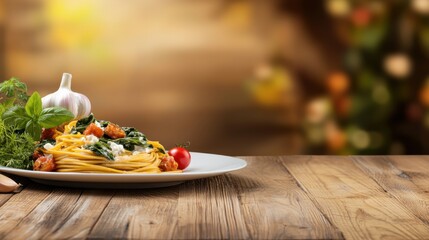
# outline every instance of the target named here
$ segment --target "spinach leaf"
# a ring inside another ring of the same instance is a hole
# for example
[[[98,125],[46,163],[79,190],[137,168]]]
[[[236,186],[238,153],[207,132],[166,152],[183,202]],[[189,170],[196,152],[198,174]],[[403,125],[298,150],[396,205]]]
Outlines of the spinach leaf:
[[[151,147],[151,144],[148,144],[145,139],[142,141],[140,137],[124,137],[126,138],[121,138],[113,140],[110,140],[113,142],[117,144],[120,144],[124,146],[124,149],[131,151],[133,151],[135,150],[135,146],[141,146],[146,148],[147,147]]]
[[[142,137],[144,141],[147,141],[147,139],[145,135],[134,128],[132,127],[122,127],[122,128],[125,132],[126,133],[126,137]]]
[[[93,144],[85,145],[85,147],[83,148],[90,150],[96,154],[97,155],[102,156],[110,160],[114,160],[114,156],[111,152],[111,149],[107,142],[101,141],[98,142]]]
[[[54,139],[45,139],[41,141],[35,146],[35,149],[43,148],[45,144],[49,143],[53,145],[57,144],[56,143],[56,140]]]
[[[140,146],[146,148],[152,148],[152,145],[148,144],[147,141],[147,137],[142,133],[132,127],[123,127],[121,128],[125,131],[126,137],[122,138],[111,140],[117,144],[119,144],[123,145],[125,149],[131,151],[135,150],[135,146]]]
[[[165,154],[166,154],[165,149],[161,148],[157,148],[160,153]]]
[[[96,119],[95,118],[93,114],[91,113],[88,117],[84,118],[81,119],[77,121],[76,125],[71,132],[73,133],[77,133],[78,132],[83,133],[86,128],[92,123],[94,123]]]

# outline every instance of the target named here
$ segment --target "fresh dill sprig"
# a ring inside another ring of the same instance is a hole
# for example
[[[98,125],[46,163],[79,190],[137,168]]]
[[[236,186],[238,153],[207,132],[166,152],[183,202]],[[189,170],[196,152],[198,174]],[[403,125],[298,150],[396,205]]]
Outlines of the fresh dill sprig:
[[[33,164],[31,157],[34,150],[35,143],[31,136],[23,131],[19,131],[14,125],[8,125],[0,118],[0,165],[10,167],[24,169],[31,169]],[[7,110],[13,106],[24,106],[28,100],[29,96],[27,94],[27,87],[25,83],[21,82],[18,78],[13,77],[0,83],[0,116]]]
[[[18,168],[23,169],[32,169],[33,161],[31,160],[31,156],[34,150],[34,142],[32,138],[29,134],[25,133],[18,133],[14,127],[6,125],[1,119],[0,122],[0,165],[8,167]]]

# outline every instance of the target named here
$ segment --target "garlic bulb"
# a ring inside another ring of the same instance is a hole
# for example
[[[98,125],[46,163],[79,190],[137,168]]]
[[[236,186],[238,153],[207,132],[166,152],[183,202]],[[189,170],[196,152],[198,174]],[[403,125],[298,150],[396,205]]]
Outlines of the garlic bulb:
[[[42,102],[43,108],[58,106],[59,107],[63,107],[67,109],[74,114],[76,120],[88,116],[91,112],[91,104],[89,100],[85,95],[71,91],[71,83],[72,75],[68,73],[63,73],[61,83],[59,89],[55,92],[48,95],[42,98]]]
[[[21,185],[15,182],[15,181],[4,175],[0,174],[0,192],[13,192],[17,190]]]

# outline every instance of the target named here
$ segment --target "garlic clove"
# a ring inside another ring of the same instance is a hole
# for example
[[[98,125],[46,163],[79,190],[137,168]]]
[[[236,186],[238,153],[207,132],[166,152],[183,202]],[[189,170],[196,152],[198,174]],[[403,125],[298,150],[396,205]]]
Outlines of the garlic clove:
[[[17,190],[21,185],[15,182],[15,181],[8,177],[4,175],[0,174],[0,192],[6,193],[9,192],[13,192]]]

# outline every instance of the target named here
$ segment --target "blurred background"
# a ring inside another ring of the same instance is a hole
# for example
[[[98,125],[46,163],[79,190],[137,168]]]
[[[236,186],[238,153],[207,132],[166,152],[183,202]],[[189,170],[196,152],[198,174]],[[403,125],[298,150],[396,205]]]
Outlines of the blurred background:
[[[429,154],[429,58],[429,0],[401,0],[371,1],[327,0],[323,1],[297,0],[210,0],[206,1],[186,0],[61,0],[2,0],[0,6],[0,78],[5,79],[15,76],[27,83],[30,92],[37,91],[43,96],[57,90],[63,71],[73,74],[72,89],[89,97],[92,103],[92,111],[98,119],[109,120],[123,126],[135,126],[152,140],[160,140],[167,148],[190,141],[190,150],[231,155],[327,154]]]

